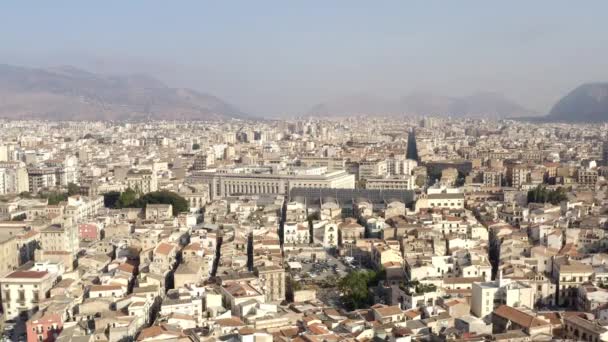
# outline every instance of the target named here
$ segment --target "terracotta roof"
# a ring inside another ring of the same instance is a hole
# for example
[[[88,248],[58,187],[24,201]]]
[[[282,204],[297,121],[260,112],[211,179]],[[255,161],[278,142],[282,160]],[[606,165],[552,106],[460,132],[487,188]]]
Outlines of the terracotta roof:
[[[194,250],[196,251],[201,250],[203,249],[200,243],[190,243],[190,244],[183,248],[183,250],[187,251],[188,250]]]
[[[389,306],[378,308],[374,308],[375,311],[382,317],[397,315],[403,313],[403,312],[398,305],[393,305],[395,306]]]
[[[15,271],[6,276],[6,278],[26,278],[37,279],[45,277],[48,273],[49,272],[43,271]]]
[[[167,243],[161,243],[156,247],[155,252],[155,253],[159,253],[165,255],[169,255],[174,248],[175,247],[171,244]]]
[[[176,330],[166,326],[165,324],[160,326],[153,326],[148,328],[144,328],[140,333],[137,340],[142,340],[155,337],[164,334],[168,334],[173,335],[177,337],[182,337],[184,335],[181,330]]]
[[[494,310],[493,314],[497,315],[515,323],[520,326],[526,328],[531,328],[538,327],[551,324],[543,320],[530,315],[524,312],[506,305],[502,305]]]
[[[93,285],[90,287],[90,291],[103,291],[116,290],[120,290],[123,288],[119,285]]]
[[[117,268],[118,270],[123,271],[129,273],[133,273],[135,269],[136,268],[132,265],[128,263],[121,263]]]
[[[244,326],[245,324],[244,322],[237,317],[236,316],[232,316],[231,318],[220,319],[215,321],[217,325],[228,327],[233,327]]]

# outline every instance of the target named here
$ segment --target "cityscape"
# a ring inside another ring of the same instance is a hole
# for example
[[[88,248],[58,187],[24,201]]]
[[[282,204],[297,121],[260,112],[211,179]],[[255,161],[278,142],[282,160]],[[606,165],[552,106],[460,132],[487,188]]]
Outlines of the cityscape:
[[[35,3],[26,0],[3,5],[0,15],[0,342],[459,342],[608,341],[608,39],[607,2],[523,1],[411,2],[320,1],[296,2],[127,1],[79,2],[68,0]]]

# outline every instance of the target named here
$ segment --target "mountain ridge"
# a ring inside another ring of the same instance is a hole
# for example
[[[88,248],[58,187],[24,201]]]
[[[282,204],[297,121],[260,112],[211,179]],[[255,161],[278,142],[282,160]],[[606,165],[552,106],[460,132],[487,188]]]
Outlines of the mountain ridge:
[[[541,119],[544,121],[552,121],[577,123],[591,123],[604,122],[608,121],[608,82],[590,82],[579,85],[557,101],[548,114]]]
[[[248,117],[234,106],[213,95],[184,88],[172,88],[161,81],[144,74],[116,75],[101,75],[70,66],[61,66],[50,68],[32,68],[0,64],[0,117],[12,119],[89,120],[133,120],[156,119],[199,120],[216,120]]]

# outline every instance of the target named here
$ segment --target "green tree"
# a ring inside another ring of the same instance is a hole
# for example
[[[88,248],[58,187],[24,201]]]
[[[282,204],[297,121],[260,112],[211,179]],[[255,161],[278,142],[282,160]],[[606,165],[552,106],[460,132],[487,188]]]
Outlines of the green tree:
[[[554,205],[556,205],[563,201],[567,200],[567,193],[565,188],[561,187],[554,190],[548,190],[544,185],[538,185],[536,188],[529,190],[527,196],[528,202],[533,203],[546,203],[548,202]]]
[[[129,206],[133,207],[144,208],[148,204],[171,204],[173,211],[173,215],[176,216],[181,212],[185,212],[189,211],[189,204],[187,200],[181,196],[174,192],[168,191],[157,191],[148,193],[142,196]]]
[[[25,213],[20,214],[13,217],[11,221],[24,221],[26,218],[27,217]]]
[[[111,191],[104,194],[103,193],[104,201],[104,206],[108,208],[118,208],[119,201],[121,194],[120,192],[115,191]]]
[[[199,150],[201,148],[200,144],[196,143],[195,142],[192,146],[192,150]]]
[[[344,297],[347,306],[352,309],[358,309],[369,305],[371,300],[370,296],[369,287],[377,285],[378,273],[371,270],[362,270],[355,272],[351,272],[339,281],[338,286]]]
[[[68,195],[71,196],[75,195],[80,193],[80,188],[77,184],[73,183],[70,182],[68,185]]]
[[[51,205],[55,205],[59,204],[59,203],[67,200],[69,194],[65,193],[53,192],[48,192],[50,193],[40,194],[41,198],[45,198],[48,200],[48,204]]]
[[[118,208],[133,207],[137,199],[137,194],[133,189],[129,188],[128,187],[125,191],[120,194],[117,206]]]

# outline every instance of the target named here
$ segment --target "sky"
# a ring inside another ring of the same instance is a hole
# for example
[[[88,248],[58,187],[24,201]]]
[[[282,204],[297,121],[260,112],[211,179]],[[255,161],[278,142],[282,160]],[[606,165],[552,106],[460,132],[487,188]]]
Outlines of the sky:
[[[369,94],[393,100],[412,92],[428,92],[459,97],[480,91],[499,92],[531,109],[544,114],[564,94],[584,82],[608,81],[608,1],[591,0],[578,2],[556,0],[514,1],[371,1],[345,0],[273,1],[257,0],[187,1],[123,1],[37,1],[22,0],[3,3],[0,8],[0,63],[39,67],[70,65],[106,74],[145,73],[158,78],[173,87],[187,87],[213,94],[252,114],[270,116],[304,114],[315,104],[354,94]]]

